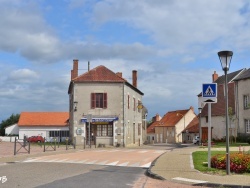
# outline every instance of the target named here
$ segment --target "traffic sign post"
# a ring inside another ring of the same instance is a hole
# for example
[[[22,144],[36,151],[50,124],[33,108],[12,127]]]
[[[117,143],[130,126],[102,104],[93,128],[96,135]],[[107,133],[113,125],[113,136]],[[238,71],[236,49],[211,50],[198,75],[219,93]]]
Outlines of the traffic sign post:
[[[211,103],[217,103],[217,83],[206,83],[208,84],[203,84],[202,89],[202,96],[203,102],[208,104],[208,168],[211,168]]]
[[[91,126],[90,122],[92,122],[92,114],[87,114],[88,130],[88,136],[89,134],[88,138],[89,137],[88,141],[89,139],[89,146],[91,149],[91,139],[90,132]]]

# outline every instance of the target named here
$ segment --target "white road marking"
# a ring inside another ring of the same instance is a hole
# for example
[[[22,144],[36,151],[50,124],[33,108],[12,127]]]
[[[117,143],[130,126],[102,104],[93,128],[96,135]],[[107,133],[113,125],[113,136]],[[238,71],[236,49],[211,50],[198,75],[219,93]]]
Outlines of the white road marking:
[[[118,161],[116,161],[111,163],[105,164],[109,166],[114,166],[118,163],[120,162]]]
[[[139,167],[148,168],[149,168],[151,164],[151,162],[148,163],[141,166]]]
[[[139,167],[140,163],[139,161],[138,163],[135,163],[128,166],[130,167]]]
[[[171,178],[174,180],[183,181],[187,182],[200,183],[205,183],[209,182],[207,181],[198,180],[185,178],[177,177],[175,178]]]
[[[142,150],[144,151],[140,151],[137,153],[145,153],[149,151],[147,150]]]
[[[94,163],[98,160],[94,160],[94,161],[85,162],[85,164],[96,164]]]
[[[125,162],[123,163],[116,165],[118,166],[126,166],[130,163],[129,162]]]
[[[103,161],[96,164],[100,165],[104,165],[109,161],[107,160],[105,161]]]

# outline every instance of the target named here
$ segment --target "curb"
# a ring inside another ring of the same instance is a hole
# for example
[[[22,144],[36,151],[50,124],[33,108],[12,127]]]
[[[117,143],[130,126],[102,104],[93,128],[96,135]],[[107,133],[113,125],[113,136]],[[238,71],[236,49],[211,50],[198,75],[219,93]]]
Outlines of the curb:
[[[166,179],[159,175],[152,172],[151,169],[154,165],[155,166],[156,161],[161,157],[164,153],[162,154],[155,159],[151,164],[149,168],[146,170],[145,175],[147,175],[149,177],[156,179],[162,180],[166,180]]]

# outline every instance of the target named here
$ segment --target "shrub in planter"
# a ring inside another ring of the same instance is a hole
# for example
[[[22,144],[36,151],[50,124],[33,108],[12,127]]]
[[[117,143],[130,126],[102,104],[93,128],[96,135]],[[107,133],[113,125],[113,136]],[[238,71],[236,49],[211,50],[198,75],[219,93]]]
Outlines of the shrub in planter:
[[[239,173],[250,172],[250,155],[248,154],[244,154],[236,153],[234,154],[230,154],[230,171],[232,172]],[[226,169],[226,155],[216,155],[211,158],[211,167],[219,169]]]

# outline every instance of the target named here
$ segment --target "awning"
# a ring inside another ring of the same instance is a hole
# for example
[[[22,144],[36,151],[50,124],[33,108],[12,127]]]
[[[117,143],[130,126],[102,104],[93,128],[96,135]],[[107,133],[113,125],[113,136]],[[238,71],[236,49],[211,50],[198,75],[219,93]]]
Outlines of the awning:
[[[118,117],[93,117],[92,120],[92,122],[111,122],[119,120],[118,119]],[[87,123],[87,117],[83,117],[81,120],[81,122],[85,123],[86,121]]]

